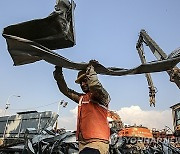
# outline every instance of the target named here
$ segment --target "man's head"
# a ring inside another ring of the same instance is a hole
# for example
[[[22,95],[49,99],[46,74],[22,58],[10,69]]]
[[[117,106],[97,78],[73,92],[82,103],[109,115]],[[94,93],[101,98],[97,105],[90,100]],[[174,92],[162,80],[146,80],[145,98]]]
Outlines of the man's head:
[[[75,82],[75,83],[80,84],[81,88],[83,92],[88,93],[89,91],[89,87],[87,82],[87,78],[85,73],[87,73],[83,70],[79,71],[79,72],[77,76],[77,78]]]

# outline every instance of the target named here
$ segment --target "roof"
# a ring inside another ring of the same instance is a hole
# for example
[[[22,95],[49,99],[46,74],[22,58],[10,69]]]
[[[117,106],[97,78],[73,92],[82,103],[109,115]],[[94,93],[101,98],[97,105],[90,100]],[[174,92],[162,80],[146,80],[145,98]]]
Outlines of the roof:
[[[180,106],[180,103],[178,103],[174,105],[170,107],[170,108],[174,109]]]

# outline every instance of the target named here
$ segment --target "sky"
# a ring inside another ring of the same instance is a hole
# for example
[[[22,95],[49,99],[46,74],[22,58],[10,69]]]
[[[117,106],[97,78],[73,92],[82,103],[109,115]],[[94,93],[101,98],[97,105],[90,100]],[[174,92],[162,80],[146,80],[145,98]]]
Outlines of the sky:
[[[144,28],[152,38],[163,50],[167,55],[176,49],[180,47],[180,23],[179,19],[180,13],[180,0],[153,0],[149,1],[139,0],[114,0],[110,1],[102,0],[75,0],[76,5],[75,12],[75,27],[76,45],[71,48],[58,50],[54,51],[75,62],[87,62],[92,59],[96,59],[102,64],[107,67],[133,68],[141,64],[141,62],[135,47],[137,42],[140,30]],[[68,129],[75,129],[76,123],[76,107],[78,105],[60,93],[53,77],[54,66],[44,61],[34,63],[21,66],[13,66],[13,62],[8,52],[5,39],[0,34],[0,115],[9,114],[14,114],[19,111],[33,110],[42,111],[51,111],[59,113],[59,126]],[[158,90],[156,97],[156,107],[149,107],[148,85],[144,74],[138,75],[130,75],[117,77],[104,75],[97,75],[104,87],[109,93],[112,98],[108,109],[117,111],[124,123],[135,124],[141,124],[148,127],[153,128],[163,129],[166,125],[172,128],[172,120],[170,106],[180,102],[180,92],[177,86],[169,81],[169,77],[166,72],[151,73],[154,84]],[[46,17],[54,10],[55,0],[0,0],[0,30],[2,34],[4,28],[10,25],[32,20]],[[63,69],[64,75],[67,83],[70,88],[75,90],[81,92],[80,86],[74,83],[77,75],[77,71],[67,69]],[[147,46],[145,52],[147,61],[157,60]],[[61,107],[58,112],[58,103],[63,100],[69,103],[66,108]],[[5,106],[9,103],[9,109],[5,112]]]

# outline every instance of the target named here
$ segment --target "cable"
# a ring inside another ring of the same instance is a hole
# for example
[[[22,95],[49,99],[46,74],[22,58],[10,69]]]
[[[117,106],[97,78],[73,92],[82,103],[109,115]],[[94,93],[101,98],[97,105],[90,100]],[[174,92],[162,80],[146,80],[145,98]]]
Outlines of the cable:
[[[22,110],[20,111],[25,110],[30,110],[34,109],[41,108],[52,105],[60,102],[58,101],[56,101],[56,102],[48,104],[35,107],[28,108],[22,109],[8,109],[10,110],[14,110],[14,111],[18,110]]]

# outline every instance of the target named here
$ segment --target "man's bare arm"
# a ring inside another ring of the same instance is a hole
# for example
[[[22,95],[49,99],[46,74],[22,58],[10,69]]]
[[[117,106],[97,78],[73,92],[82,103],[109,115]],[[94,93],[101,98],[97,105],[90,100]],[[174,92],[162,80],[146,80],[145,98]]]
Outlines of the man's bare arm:
[[[54,73],[53,71],[54,78],[57,82],[58,87],[61,92],[66,96],[77,103],[79,102],[79,99],[81,94],[69,88],[68,87],[64,79],[64,77],[62,71],[62,67],[56,66],[55,69]]]

